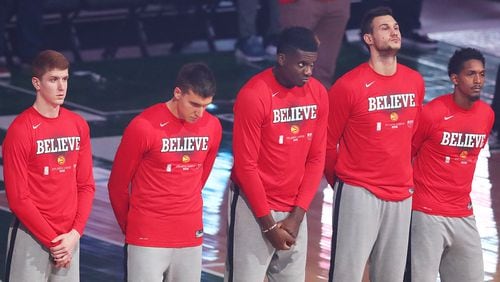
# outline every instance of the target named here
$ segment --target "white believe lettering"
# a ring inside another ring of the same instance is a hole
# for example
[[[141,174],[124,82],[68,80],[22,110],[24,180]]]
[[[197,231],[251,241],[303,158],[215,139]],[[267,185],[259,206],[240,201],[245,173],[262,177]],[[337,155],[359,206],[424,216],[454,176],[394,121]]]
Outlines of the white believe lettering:
[[[308,105],[306,106],[300,106],[296,107],[286,108],[277,109],[273,110],[273,123],[279,123],[296,121],[309,120],[316,119],[317,113],[317,105]]]
[[[416,107],[415,98],[415,94],[411,93],[409,94],[396,94],[383,96],[373,97],[368,97],[368,112],[379,110],[392,109],[397,109],[411,107]]]
[[[447,132],[443,132],[442,140],[440,144],[446,146],[458,147],[467,148],[481,148],[485,145],[486,135],[484,134],[473,134],[463,133]]]
[[[62,137],[58,138],[55,138],[38,140],[36,141],[37,145],[37,150],[36,154],[39,155],[39,154],[52,153],[72,151],[78,151],[80,148],[80,137]]]
[[[208,150],[209,137],[176,137],[172,138],[162,138],[162,147],[161,152],[176,152],[199,151],[204,151]]]

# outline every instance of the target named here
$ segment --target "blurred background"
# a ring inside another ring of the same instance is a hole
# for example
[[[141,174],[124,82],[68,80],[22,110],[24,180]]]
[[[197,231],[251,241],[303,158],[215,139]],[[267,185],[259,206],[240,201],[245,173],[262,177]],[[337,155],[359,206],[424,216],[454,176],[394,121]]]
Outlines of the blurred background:
[[[205,61],[216,74],[218,90],[209,111],[221,119],[224,130],[223,142],[210,178],[203,192],[205,233],[203,257],[203,281],[222,281],[226,249],[227,201],[226,190],[231,166],[232,106],[239,88],[253,75],[274,64],[276,35],[282,27],[277,0],[249,1],[201,0],[0,0],[0,143],[8,127],[17,114],[33,104],[35,94],[31,85],[30,61],[37,52],[44,49],[53,49],[63,52],[71,61],[69,88],[65,106],[81,114],[90,124],[94,159],[94,172],[97,190],[92,213],[81,246],[81,281],[123,281],[123,237],[117,226],[110,206],[106,187],[112,162],[124,128],[133,117],[152,104],[168,100],[172,96],[173,82],[180,66],[187,62]],[[500,0],[438,0],[364,1],[332,0],[332,5],[347,3],[334,17],[333,29],[339,34],[332,44],[338,45],[339,53],[331,63],[335,67],[324,82],[327,88],[336,78],[369,58],[366,49],[360,41],[358,27],[362,14],[367,8],[382,4],[392,6],[400,23],[413,19],[403,31],[403,47],[398,57],[399,61],[419,71],[426,81],[426,101],[453,90],[447,75],[447,62],[454,51],[461,47],[474,47],[482,51],[486,58],[486,80],[482,98],[490,104],[499,88],[497,75],[500,63]],[[494,132],[478,163],[473,186],[474,208],[484,250],[486,281],[500,281],[496,276],[498,261],[498,223],[500,219],[500,157],[498,133]],[[324,183],[320,187],[309,212],[309,243],[307,281],[327,281],[330,254],[332,189]],[[0,253],[5,254],[7,233],[12,217],[5,198],[2,168],[3,159],[0,153]],[[0,280],[4,274],[4,256],[0,254]],[[317,26],[328,24],[318,20]]]

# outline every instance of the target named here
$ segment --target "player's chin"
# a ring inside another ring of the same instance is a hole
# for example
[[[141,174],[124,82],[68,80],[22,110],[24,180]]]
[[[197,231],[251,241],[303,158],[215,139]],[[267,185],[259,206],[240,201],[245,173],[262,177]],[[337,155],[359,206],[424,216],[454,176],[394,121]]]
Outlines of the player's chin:
[[[401,42],[397,42],[399,43],[394,43],[390,46],[392,50],[393,50],[397,51],[401,49]]]
[[[310,79],[301,79],[303,80],[299,80],[296,84],[297,86],[301,87],[305,85],[308,81]]]
[[[474,102],[479,100],[480,98],[480,94],[475,94],[470,96],[469,95],[469,100]]]

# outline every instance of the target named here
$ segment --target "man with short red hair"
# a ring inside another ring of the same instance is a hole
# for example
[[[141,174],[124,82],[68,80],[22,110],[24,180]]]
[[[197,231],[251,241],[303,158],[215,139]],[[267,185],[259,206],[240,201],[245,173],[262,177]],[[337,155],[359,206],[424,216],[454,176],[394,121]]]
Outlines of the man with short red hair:
[[[67,91],[69,62],[61,53],[50,50],[40,52],[32,63],[32,83],[36,93],[36,99],[33,106],[21,113],[13,122],[9,128],[3,144],[4,175],[7,199],[15,218],[10,230],[6,272],[6,281],[79,281],[79,241],[91,210],[95,187],[92,170],[92,160],[89,127],[86,121],[80,116],[62,107]]]

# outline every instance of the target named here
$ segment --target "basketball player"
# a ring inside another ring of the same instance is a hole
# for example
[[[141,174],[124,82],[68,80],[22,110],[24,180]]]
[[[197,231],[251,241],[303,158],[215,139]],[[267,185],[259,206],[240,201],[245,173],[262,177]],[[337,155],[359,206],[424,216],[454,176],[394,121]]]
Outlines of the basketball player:
[[[314,63],[317,59],[318,42],[312,31],[301,27],[294,27],[283,30],[278,40],[276,65],[256,75],[245,84],[238,94],[234,108],[234,137],[233,141],[234,165],[231,178],[234,184],[230,197],[230,221],[227,263],[225,281],[263,281],[266,275],[270,281],[304,281],[307,246],[307,230],[306,213],[319,185],[324,164],[326,140],[326,126],[328,111],[328,103],[326,91],[319,81],[311,77]]]
[[[370,281],[402,282],[404,273],[411,213],[411,197],[413,186],[411,159],[411,142],[415,124],[424,96],[424,81],[419,73],[397,62],[397,54],[401,47],[401,36],[398,25],[389,8],[381,7],[369,11],[365,14],[361,26],[362,39],[369,49],[370,55],[368,62],[358,66],[341,77],[329,90],[330,110],[328,128],[327,150],[325,174],[328,181],[334,188],[334,201],[332,247],[332,253],[330,271],[330,281],[361,281],[366,263],[370,262]]]
[[[95,187],[92,171],[92,158],[88,124],[82,117],[62,107],[67,91],[69,62],[62,54],[51,50],[39,52],[32,64],[32,83],[36,92],[36,98],[33,106],[24,111],[15,119],[9,128],[3,144],[3,159],[6,194],[10,208],[15,217],[10,229],[6,273],[6,281],[79,281],[79,241],[91,210]]]
[[[172,99],[152,106],[133,119],[126,129],[115,157],[108,186],[110,199],[116,218],[122,231],[126,235],[127,281],[170,281],[181,282],[200,281],[203,230],[202,215],[202,191],[214,163],[221,139],[222,129],[218,119],[205,111],[215,95],[215,79],[210,69],[203,63],[191,63],[183,66],[178,73]]]
[[[483,257],[480,239],[473,212],[470,194],[474,172],[479,153],[486,143],[494,122],[494,113],[489,105],[480,100],[480,93],[485,81],[485,59],[479,51],[471,48],[465,48],[456,51],[450,59],[448,66],[448,74],[454,86],[453,93],[440,96],[424,106],[417,130],[413,139],[415,192],[413,196],[413,210],[411,228],[411,282],[436,281],[439,272],[441,281],[474,282],[484,281]]]

